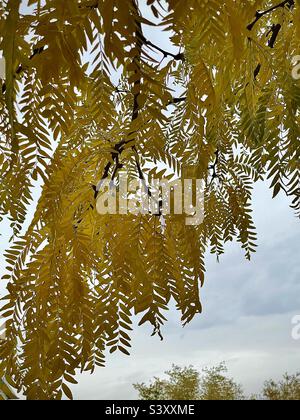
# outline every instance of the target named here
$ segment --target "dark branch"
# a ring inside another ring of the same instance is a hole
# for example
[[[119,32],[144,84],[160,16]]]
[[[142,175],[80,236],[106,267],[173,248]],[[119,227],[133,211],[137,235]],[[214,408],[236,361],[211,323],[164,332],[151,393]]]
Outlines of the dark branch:
[[[143,33],[140,21],[136,18],[136,44],[137,52],[134,58],[134,62],[136,66],[135,73],[137,77],[133,85],[133,89],[132,90],[134,98],[132,116],[132,123],[139,117],[139,105],[138,100],[141,93],[141,64],[143,47],[146,43]],[[134,132],[129,134],[130,140],[119,142],[114,148],[116,152],[112,152],[113,161],[116,163],[112,178],[113,179],[116,177],[118,170],[123,166],[119,164],[119,157],[122,153],[126,145],[135,141],[131,138],[135,134]],[[153,197],[151,190],[148,186],[141,166],[138,152],[136,146],[133,144],[132,149],[135,155],[135,161],[139,177],[143,183],[145,191],[148,195],[150,199]],[[106,166],[101,180],[97,187],[93,186],[95,194],[95,199],[97,199],[101,186],[102,182],[109,177],[109,174],[113,163],[109,162]],[[158,203],[159,209],[159,216],[162,216],[162,203],[161,199]],[[135,0],[133,0],[134,9],[136,10],[136,14],[138,15],[138,8]],[[175,98],[175,102],[179,102],[179,98]]]
[[[170,101],[168,105],[175,105],[186,101],[187,99],[187,97],[182,97],[178,98],[174,98]]]
[[[138,100],[141,93],[141,64],[143,48],[143,45],[149,45],[149,42],[145,39],[140,21],[136,18],[136,24],[137,28],[136,35],[136,41],[137,53],[135,59],[135,63],[137,67],[136,72],[137,78],[133,85],[134,99],[132,118],[132,123],[138,118],[139,114],[139,107]],[[135,145],[131,146],[135,154],[135,160],[140,180],[143,182],[145,190],[150,198],[152,198],[152,192],[148,186],[140,164],[139,155],[137,149]],[[135,0],[133,0],[134,7],[138,16],[138,9],[137,4]],[[161,215],[162,202],[159,202],[159,215]],[[130,133],[130,138],[131,138],[134,133]],[[154,45],[151,43],[152,47]]]
[[[117,170],[121,168],[122,166],[123,165],[119,165],[119,157],[123,152],[125,149],[126,145],[133,141],[131,140],[122,140],[122,141],[118,143],[113,147],[114,151],[111,153],[112,159],[116,164]],[[113,165],[112,161],[108,162],[104,169],[104,171],[101,179],[97,186],[93,185],[92,187],[95,193],[94,198],[97,199],[99,192],[103,182],[107,179],[109,178],[109,174],[111,169]],[[114,171],[114,178],[116,175],[117,171]]]
[[[250,24],[247,27],[247,28],[250,32],[256,24],[261,18],[277,9],[286,7],[286,6],[290,9],[295,5],[295,1],[293,0],[285,0],[280,3],[279,4],[272,7],[267,10],[263,11],[257,11],[256,14],[255,20]]]
[[[219,178],[219,176],[217,172],[217,170],[219,163],[220,157],[220,153],[219,149],[215,152],[215,156],[216,156],[214,164],[209,167],[210,170],[212,170],[212,176],[211,181],[209,185],[209,190],[213,182],[216,178]]]
[[[256,80],[260,72],[261,68],[262,67],[260,63],[259,63],[256,68],[254,72],[254,79]]]
[[[136,68],[135,72],[138,76],[134,83],[132,91],[134,92],[134,98],[132,116],[132,123],[138,118],[139,112],[139,106],[138,101],[141,91],[141,76],[139,75],[140,71],[143,46],[145,42],[140,21],[136,17],[135,21],[136,25],[136,44],[137,52],[134,58],[134,63],[136,64]],[[133,142],[132,135],[135,133],[130,133],[130,140],[123,140],[114,147],[115,153],[114,151],[111,153],[112,159],[116,164],[113,176],[115,177],[119,168],[119,157],[124,150],[126,145]],[[112,162],[108,162],[104,170],[102,178],[97,187],[93,186],[95,193],[95,199],[96,199],[100,190],[102,182],[109,177],[110,170],[113,164]],[[132,1],[136,13],[136,16],[138,16],[138,8],[135,0]],[[132,148],[136,153],[136,149]]]
[[[139,156],[137,150],[135,146],[133,146],[133,149],[135,153],[135,158],[136,164],[138,171],[139,177],[143,184],[145,191],[150,199],[154,198],[151,190],[148,186],[143,172],[140,163]],[[161,200],[157,201],[156,200],[157,207],[158,205],[158,212],[157,216],[162,216],[162,211],[163,201]]]
[[[268,40],[268,45],[270,48],[274,48],[276,41],[282,27],[281,24],[273,24],[272,28],[270,32],[272,32],[272,35],[269,41]]]
[[[153,49],[155,49],[164,55],[165,58],[170,57],[177,61],[185,61],[185,57],[183,53],[174,54],[174,53],[169,52],[154,44],[150,41],[145,39],[145,44],[147,45]]]

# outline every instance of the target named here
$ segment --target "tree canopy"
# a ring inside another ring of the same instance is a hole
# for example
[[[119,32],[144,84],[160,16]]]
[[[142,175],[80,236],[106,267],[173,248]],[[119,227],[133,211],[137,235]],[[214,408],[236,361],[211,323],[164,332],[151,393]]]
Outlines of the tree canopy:
[[[6,339],[1,346],[0,377],[4,376],[30,399],[58,399],[72,396],[67,383],[75,383],[76,370],[91,371],[104,364],[105,349],[129,354],[133,314],[140,316],[140,324],[151,323],[154,334],[160,335],[170,300],[174,298],[184,326],[202,311],[199,294],[205,275],[205,254],[208,249],[219,258],[224,252],[224,244],[237,239],[249,260],[256,247],[256,235],[251,206],[253,184],[267,178],[274,196],[287,194],[298,217],[300,212],[299,118],[300,87],[295,58],[299,53],[300,29],[300,0],[186,0],[67,0],[0,0],[0,46],[6,65],[0,91],[0,217],[9,220],[13,233],[10,249],[5,253],[7,290],[1,314],[6,320]],[[120,172],[126,172],[130,179],[142,179],[145,185],[150,179],[163,177],[165,170],[172,170],[171,177],[184,178],[185,168],[193,167],[197,177],[204,181],[204,221],[198,226],[187,226],[184,215],[99,215],[96,210],[100,181],[109,180],[117,185]],[[27,229],[27,210],[33,205],[33,193],[40,184],[42,189],[35,213]],[[170,37],[168,46],[151,38],[149,28]]]
[[[235,383],[233,379],[227,377],[227,369],[224,363],[218,366],[210,369],[204,369],[202,373],[198,372],[194,367],[188,367],[182,368],[178,366],[173,366],[171,370],[166,372],[167,379],[163,380],[157,378],[148,386],[143,383],[134,385],[134,387],[139,393],[140,399],[145,400],[190,400],[208,400],[212,401],[223,400],[242,400],[245,398],[241,386]]]
[[[298,373],[293,375],[285,374],[282,379],[277,382],[274,380],[265,381],[261,394],[249,397],[245,396],[243,388],[228,376],[228,371],[225,363],[212,368],[205,368],[200,372],[192,366],[188,367],[181,367],[173,365],[172,369],[166,372],[166,379],[154,378],[148,386],[145,383],[135,384],[134,388],[138,391],[140,400],[197,400],[220,401],[251,400],[283,401],[300,400],[300,374]]]
[[[268,400],[274,401],[289,400],[300,400],[300,373],[292,375],[286,374],[281,380],[277,382],[273,380],[267,381],[264,386],[263,393],[263,397]]]

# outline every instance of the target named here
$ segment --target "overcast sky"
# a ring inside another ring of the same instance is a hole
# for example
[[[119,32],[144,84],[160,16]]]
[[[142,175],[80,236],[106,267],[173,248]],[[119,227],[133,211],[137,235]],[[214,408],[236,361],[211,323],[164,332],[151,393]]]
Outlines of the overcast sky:
[[[134,382],[148,381],[152,376],[161,375],[175,363],[183,366],[192,364],[199,369],[208,366],[214,366],[223,361],[227,362],[230,375],[243,384],[247,393],[258,393],[264,380],[271,378],[277,379],[287,372],[293,373],[300,370],[300,342],[292,339],[292,318],[296,315],[300,315],[300,282],[299,243],[300,224],[289,207],[289,203],[282,195],[275,200],[271,200],[271,193],[262,182],[256,187],[254,201],[255,219],[259,237],[259,248],[251,263],[246,261],[238,245],[230,245],[219,265],[212,256],[207,256],[207,276],[202,292],[203,313],[188,326],[182,329],[179,317],[174,308],[169,311],[169,321],[163,330],[164,342],[160,341],[158,337],[151,337],[151,327],[135,327],[132,352],[130,358],[120,354],[108,355],[106,368],[97,370],[93,376],[83,375],[79,377],[79,385],[72,387],[76,399],[129,399],[138,397],[132,386]],[[161,46],[171,48],[167,41],[167,34],[151,30],[146,34],[154,41],[159,41]],[[2,252],[7,245],[8,231],[2,223],[0,244],[1,258],[0,275],[4,267]],[[0,293],[4,293],[3,285],[0,285]]]

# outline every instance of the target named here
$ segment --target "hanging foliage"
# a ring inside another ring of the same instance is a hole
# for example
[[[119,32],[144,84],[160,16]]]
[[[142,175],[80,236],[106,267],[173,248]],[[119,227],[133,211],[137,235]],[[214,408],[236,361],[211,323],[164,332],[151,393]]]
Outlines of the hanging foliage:
[[[204,256],[207,249],[220,258],[226,243],[238,239],[249,260],[256,247],[256,236],[251,207],[253,183],[268,178],[274,195],[287,194],[298,217],[300,213],[300,82],[293,75],[293,60],[300,50],[300,2],[271,0],[166,0],[67,0],[30,0],[21,5],[19,0],[0,0],[0,47],[7,67],[0,89],[0,217],[9,219],[13,230],[12,245],[6,253],[7,273],[2,279],[8,283],[1,314],[6,320],[6,338],[0,349],[0,378],[4,377],[29,399],[60,399],[65,395],[72,398],[68,383],[74,384],[76,369],[93,372],[97,366],[103,366],[106,349],[129,354],[133,315],[140,316],[140,325],[149,322],[160,338],[170,300],[174,299],[185,325],[201,312],[199,291],[204,282],[205,267]],[[164,217],[160,214],[101,215],[95,210],[101,181],[116,181],[121,170],[131,179],[162,178],[162,167],[172,171],[172,177],[182,177],[186,167],[196,168],[197,177],[205,183],[205,207],[203,224],[187,226],[184,214]],[[43,185],[35,213],[25,233],[23,228],[28,209],[33,204],[32,191],[38,183]],[[149,27],[170,35],[169,48],[148,38]]]

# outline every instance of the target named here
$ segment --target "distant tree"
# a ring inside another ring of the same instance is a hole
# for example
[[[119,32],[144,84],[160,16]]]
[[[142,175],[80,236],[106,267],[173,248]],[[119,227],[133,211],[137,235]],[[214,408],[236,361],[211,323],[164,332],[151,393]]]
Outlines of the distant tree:
[[[175,365],[173,365],[172,369],[166,372],[168,379],[164,380],[157,378],[148,386],[143,383],[134,385],[135,389],[139,392],[140,398],[144,400],[194,400],[199,399],[199,392],[200,376],[198,371],[191,366],[182,368]]]
[[[165,387],[166,387],[166,381],[160,380],[159,378],[155,378],[153,383],[147,386],[145,383],[137,384],[133,384],[134,388],[138,391],[139,395],[140,400],[166,400],[167,398]]]
[[[200,400],[244,400],[245,398],[241,385],[235,383],[233,379],[226,377],[227,369],[224,363],[218,366],[210,369],[203,369],[204,374],[201,378],[200,383]]]
[[[293,375],[287,375],[289,374],[284,375],[283,379],[277,383],[275,381],[271,380],[265,383],[263,391],[263,398],[267,400],[300,400],[300,373]]]
[[[225,376],[227,369],[224,363],[211,369],[204,369],[202,376],[193,366],[181,368],[174,365],[170,371],[166,372],[168,378],[164,380],[157,378],[148,386],[143,383],[134,385],[134,387],[139,393],[140,398],[144,400],[240,400],[245,399],[241,386],[235,383],[232,379]]]

